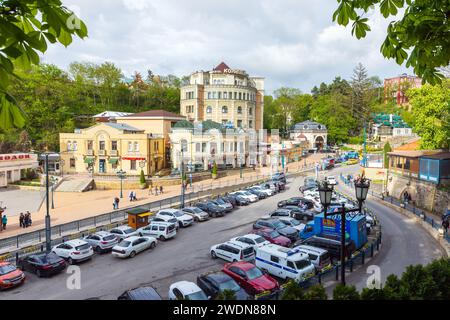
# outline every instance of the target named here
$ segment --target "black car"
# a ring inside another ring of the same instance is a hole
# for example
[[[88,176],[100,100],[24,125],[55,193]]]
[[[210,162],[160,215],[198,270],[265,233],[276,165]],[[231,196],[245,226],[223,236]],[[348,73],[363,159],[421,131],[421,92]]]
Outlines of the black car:
[[[65,260],[53,253],[41,253],[31,255],[19,260],[17,265],[21,270],[30,272],[35,274],[39,277],[50,276],[61,272],[66,268],[66,264]]]
[[[294,245],[296,246],[302,244],[308,245],[316,247],[322,248],[328,251],[332,259],[336,260],[340,260],[341,244],[340,235],[335,236],[329,235],[316,235],[307,239],[299,241]],[[353,240],[347,239],[345,246],[345,253],[348,258],[350,258],[352,254],[355,250],[355,244]]]
[[[315,183],[311,184],[307,184],[303,186],[300,186],[299,189],[300,192],[303,193],[308,190],[312,190],[316,188],[317,188],[317,184]]]
[[[249,200],[245,198],[240,195],[234,194],[229,194],[227,197],[227,198],[235,200],[237,205],[240,206],[245,206],[250,204],[250,202]]]
[[[293,242],[297,241],[299,237],[298,230],[292,227],[287,226],[283,223],[277,219],[258,219],[253,225],[253,229],[256,230],[264,228],[268,228],[273,229],[279,232],[281,235],[286,237]]]
[[[314,219],[314,212],[307,210],[301,209],[301,208],[297,206],[288,205],[281,208],[284,209],[289,210],[291,214],[291,217],[295,218],[296,220],[303,221],[310,221]]]
[[[276,173],[272,176],[272,180],[275,181],[280,181],[284,183],[286,183],[286,177],[284,173],[282,172],[278,172]]]
[[[249,299],[249,295],[241,288],[235,280],[228,275],[222,272],[217,272],[204,275],[200,275],[197,279],[197,284],[205,293],[211,300],[215,300],[219,294],[225,290],[232,290],[235,294],[236,300],[245,300]]]
[[[225,214],[225,209],[209,201],[207,202],[200,202],[194,205],[197,207],[206,212],[208,212],[209,216],[212,217],[224,216]]]
[[[256,189],[251,188],[247,188],[246,191],[247,191],[257,196],[258,196],[259,199],[266,199],[268,197],[267,193],[260,191]]]
[[[220,198],[223,199],[225,201],[230,203],[233,207],[234,208],[236,208],[238,206],[237,202],[235,198],[229,195],[227,195]]]
[[[305,199],[298,197],[293,197],[286,200],[283,200],[278,202],[278,207],[280,208],[285,206],[290,205],[298,206],[302,201],[302,200],[306,200]]]
[[[158,293],[153,287],[139,287],[137,288],[125,291],[123,294],[118,297],[118,300],[162,300],[161,296]]]
[[[281,191],[282,191],[286,189],[286,183],[285,183],[281,181],[277,181],[275,182],[280,192]]]

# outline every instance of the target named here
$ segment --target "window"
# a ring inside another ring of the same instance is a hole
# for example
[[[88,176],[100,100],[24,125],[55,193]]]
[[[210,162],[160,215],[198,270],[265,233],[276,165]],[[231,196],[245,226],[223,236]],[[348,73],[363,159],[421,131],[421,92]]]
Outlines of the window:
[[[291,261],[287,261],[287,267],[291,268],[292,269],[296,269],[294,263]]]
[[[134,142],[134,151],[137,152],[139,151],[139,146],[138,142]]]
[[[218,92],[218,99],[222,99],[222,92]]]
[[[237,111],[238,114],[242,114],[242,107],[240,106],[238,106]]]
[[[207,99],[211,99],[212,97],[211,92],[208,92],[207,95]]]
[[[73,141],[73,151],[76,151],[77,149],[77,141]]]
[[[252,107],[249,107],[248,111],[249,115],[252,115],[253,114],[253,110]]]
[[[224,91],[223,96],[224,99],[228,99],[228,94],[229,93],[225,92]]]
[[[99,141],[99,150],[105,150],[105,141]]]
[[[225,113],[223,114],[228,113],[228,107],[227,106],[223,106],[222,109],[222,113]]]
[[[231,92],[228,93],[228,98],[231,99],[233,98],[233,93]]]
[[[237,120],[237,126],[238,128],[242,128],[242,120]]]
[[[196,152],[200,152],[201,150],[201,144],[200,143],[196,143],[196,147],[195,148]]]
[[[234,92],[234,99],[237,100],[237,92]]]
[[[89,150],[93,150],[93,141],[92,140],[88,140],[87,143],[87,149]]]
[[[75,168],[76,164],[75,158],[70,158],[70,168]]]
[[[237,99],[242,100],[242,94],[240,91],[238,96],[239,98]]]
[[[117,150],[117,141],[111,141],[111,150]]]
[[[271,260],[272,262],[279,263],[279,258],[275,256],[271,256],[270,260]]]
[[[249,120],[249,128],[253,128],[253,121],[251,120]]]
[[[67,150],[70,151],[71,151],[72,145],[71,141],[68,141],[67,144]]]
[[[211,106],[207,106],[206,111],[206,113],[211,114],[212,112],[212,107]]]
[[[131,160],[130,163],[130,170],[136,170],[137,166],[136,168],[136,162],[138,161],[134,160]]]
[[[133,150],[133,146],[132,142],[128,142],[128,152],[131,152]]]

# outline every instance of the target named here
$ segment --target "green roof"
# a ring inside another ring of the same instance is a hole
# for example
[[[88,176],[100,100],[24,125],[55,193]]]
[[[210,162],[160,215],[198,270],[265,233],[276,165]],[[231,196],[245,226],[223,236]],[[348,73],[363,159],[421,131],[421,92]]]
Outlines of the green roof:
[[[149,212],[149,210],[148,209],[140,208],[133,208],[135,209],[130,209],[126,211],[128,213],[126,214],[138,215],[140,214]]]
[[[194,126],[190,121],[184,120],[183,120],[176,122],[176,124],[172,127],[174,128],[191,129],[195,128],[194,127]]]

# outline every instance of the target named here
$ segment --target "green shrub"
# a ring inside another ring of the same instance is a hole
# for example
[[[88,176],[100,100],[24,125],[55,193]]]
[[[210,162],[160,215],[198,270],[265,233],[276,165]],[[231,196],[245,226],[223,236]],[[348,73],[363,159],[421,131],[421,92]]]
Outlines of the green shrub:
[[[327,294],[324,287],[320,284],[315,284],[317,285],[314,285],[305,293],[304,298],[306,300],[327,300],[328,298]]]
[[[287,284],[283,292],[281,300],[301,300],[304,298],[304,294],[303,290],[297,282],[293,280],[290,280]]]
[[[353,285],[346,285],[338,284],[333,291],[333,299],[336,300],[359,300],[360,296],[355,286]]]
[[[236,295],[234,291],[229,289],[225,289],[217,295],[216,300],[236,300]]]
[[[145,184],[146,182],[145,175],[143,170],[141,170],[140,175],[140,184]]]

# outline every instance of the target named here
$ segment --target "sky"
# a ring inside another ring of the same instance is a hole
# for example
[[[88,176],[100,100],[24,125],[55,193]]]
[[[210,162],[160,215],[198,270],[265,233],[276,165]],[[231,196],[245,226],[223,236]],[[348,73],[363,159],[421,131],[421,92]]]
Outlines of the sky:
[[[352,37],[350,27],[345,28],[332,22],[332,15],[337,6],[337,1],[327,0],[159,0],[63,0],[63,4],[76,13],[87,24],[89,36],[85,40],[77,39],[67,48],[59,44],[51,46],[43,57],[43,62],[55,64],[67,70],[72,61],[83,61],[97,63],[112,62],[122,69],[125,76],[130,77],[136,71],[146,75],[148,69],[159,75],[174,74],[181,77],[198,70],[210,70],[224,60],[231,69],[243,69],[253,76],[265,77],[267,95],[281,87],[296,87],[306,93],[322,82],[330,83],[337,75],[349,80],[356,64],[360,62],[367,68],[369,76],[392,77],[409,71],[392,60],[385,60],[379,49],[385,37],[388,22],[377,11],[369,12],[371,31],[363,41]]]

